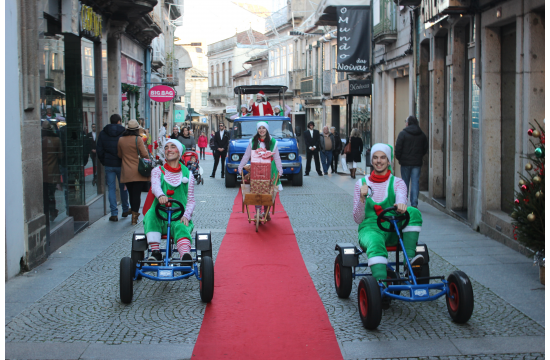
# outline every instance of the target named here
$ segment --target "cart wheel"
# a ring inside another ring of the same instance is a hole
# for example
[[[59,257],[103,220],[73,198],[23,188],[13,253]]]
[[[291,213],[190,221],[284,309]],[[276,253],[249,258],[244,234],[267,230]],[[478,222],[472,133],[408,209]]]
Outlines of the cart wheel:
[[[381,298],[380,289],[378,284],[374,277],[368,276],[361,279],[358,289],[358,301],[360,317],[364,327],[369,330],[373,330],[377,328],[381,321],[382,312],[381,305]]]
[[[421,268],[417,277],[430,277],[430,272],[429,263],[426,263],[422,265]],[[416,282],[419,284],[429,284],[431,280],[427,279],[426,280],[422,280]]]
[[[145,255],[145,252],[143,251],[136,251],[132,250],[131,253],[131,258],[133,263],[134,271],[134,275],[135,273],[135,269],[139,261],[144,259]],[[136,278],[136,280],[141,280],[142,278],[141,274],[138,274]]]
[[[201,184],[204,185],[204,178],[201,177]]]
[[[335,287],[337,294],[339,298],[349,298],[352,288],[353,279],[352,278],[352,268],[347,266],[343,266],[342,262],[342,258],[339,253],[335,259],[334,266],[334,279]]]
[[[257,209],[255,218],[256,226],[256,232],[258,232],[259,225],[260,221],[260,211],[258,210]]]
[[[464,323],[468,321],[472,315],[474,304],[474,297],[471,283],[467,275],[461,271],[455,271],[450,274],[447,280],[448,282],[449,290],[446,296],[447,307],[452,320],[457,323]]]
[[[210,303],[213,297],[214,291],[214,267],[212,259],[210,256],[203,256],[201,262],[199,270],[200,274],[199,275],[201,279],[200,284],[200,294],[202,302]]]
[[[132,302],[133,294],[133,278],[135,274],[135,267],[131,258],[129,257],[125,257],[121,259],[120,266],[120,298],[123,303],[128,304]]]

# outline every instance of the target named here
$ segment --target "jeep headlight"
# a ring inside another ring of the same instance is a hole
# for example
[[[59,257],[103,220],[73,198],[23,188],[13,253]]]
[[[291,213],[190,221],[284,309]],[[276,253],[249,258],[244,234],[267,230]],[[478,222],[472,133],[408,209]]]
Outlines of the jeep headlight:
[[[295,160],[296,158],[296,157],[295,153],[289,153],[288,158],[290,160]]]
[[[239,161],[239,155],[237,154],[233,154],[231,157],[232,161]]]

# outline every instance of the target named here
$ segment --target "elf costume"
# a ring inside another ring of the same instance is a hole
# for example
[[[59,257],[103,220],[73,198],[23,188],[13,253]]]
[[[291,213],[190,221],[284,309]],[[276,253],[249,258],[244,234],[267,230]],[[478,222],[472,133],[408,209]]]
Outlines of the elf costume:
[[[171,222],[171,236],[176,244],[180,256],[191,251],[191,234],[194,227],[191,217],[192,212],[194,209],[194,179],[192,173],[179,162],[177,167],[173,168],[166,163],[165,165],[154,169],[152,173],[152,184],[151,189],[144,206],[144,212],[146,211],[144,219],[144,231],[147,237],[148,243],[153,251],[160,248],[161,235],[167,235],[167,221],[161,220],[156,214],[155,208],[159,203],[158,198],[162,196],[166,196],[170,199],[176,199],[185,206],[184,215],[189,221],[189,225],[187,226],[179,220]],[[181,155],[184,151],[184,146],[177,140],[170,139],[166,143],[174,143],[178,148]],[[157,184],[155,180],[160,174],[160,184]]]
[[[374,189],[374,193],[388,189],[382,198],[378,193],[378,203],[374,200],[371,193],[364,199],[364,216],[359,225],[358,232],[359,244],[366,253],[368,258],[368,264],[375,279],[378,280],[387,278],[387,272],[388,254],[385,246],[396,246],[399,242],[397,234],[385,232],[379,229],[377,223],[378,214],[387,208],[394,206],[397,201],[396,192],[400,195],[400,201],[406,202],[406,186],[402,180],[392,175],[390,166],[386,175],[380,176],[373,173],[369,176],[358,181],[356,185],[356,198],[362,185],[367,185]],[[422,217],[420,211],[412,207],[408,207],[407,211],[410,216],[409,224],[401,231],[404,247],[410,261],[415,257],[417,243],[422,225]],[[371,164],[374,153],[382,150],[392,162],[393,160],[393,148],[385,144],[375,144],[371,150]],[[355,222],[359,222],[356,212],[363,204],[362,202],[356,202],[354,209]],[[383,223],[384,228],[389,228],[390,223]],[[397,192],[395,182],[399,182]]]

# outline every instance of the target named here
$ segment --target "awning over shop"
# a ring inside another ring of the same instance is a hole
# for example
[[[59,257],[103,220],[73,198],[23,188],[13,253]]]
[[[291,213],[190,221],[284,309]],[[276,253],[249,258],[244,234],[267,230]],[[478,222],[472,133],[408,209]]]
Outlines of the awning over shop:
[[[202,115],[194,111],[188,114],[192,117],[199,117]]]
[[[320,26],[337,26],[337,22],[338,20],[336,12],[336,7],[343,6],[368,6],[371,4],[370,0],[322,0],[317,9],[315,15],[315,25]]]
[[[201,108],[199,111],[199,113],[204,115],[217,114],[222,114],[225,109],[225,107],[212,107],[208,106],[210,107]]]

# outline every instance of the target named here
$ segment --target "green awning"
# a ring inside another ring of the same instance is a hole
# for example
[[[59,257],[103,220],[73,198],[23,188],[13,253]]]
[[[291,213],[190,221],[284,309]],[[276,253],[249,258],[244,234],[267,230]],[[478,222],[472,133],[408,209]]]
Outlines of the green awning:
[[[203,115],[197,113],[193,111],[188,114],[192,117],[199,117]]]

